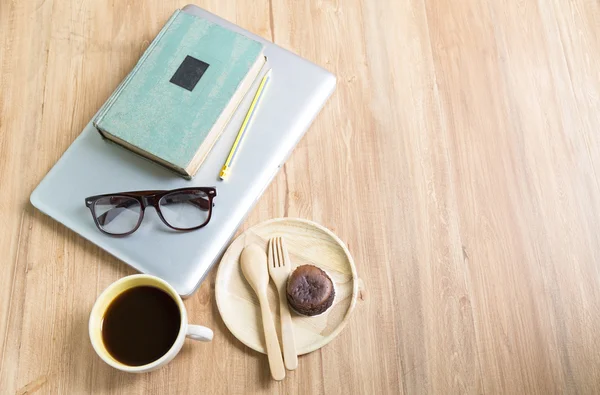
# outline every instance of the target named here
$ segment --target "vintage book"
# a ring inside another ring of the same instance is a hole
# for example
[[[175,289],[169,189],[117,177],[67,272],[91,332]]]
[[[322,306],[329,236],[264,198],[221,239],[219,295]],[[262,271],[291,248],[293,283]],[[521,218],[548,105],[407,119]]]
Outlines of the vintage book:
[[[201,18],[177,10],[172,16],[144,53],[132,71],[122,82],[100,110],[93,122],[97,130],[106,138],[140,155],[165,166],[187,178],[193,177],[264,65],[263,44]]]

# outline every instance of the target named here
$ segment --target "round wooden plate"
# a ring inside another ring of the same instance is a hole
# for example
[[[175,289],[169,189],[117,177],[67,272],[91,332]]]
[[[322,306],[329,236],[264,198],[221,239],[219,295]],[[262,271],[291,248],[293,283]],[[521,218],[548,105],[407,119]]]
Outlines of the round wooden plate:
[[[321,268],[327,272],[334,282],[336,294],[332,307],[319,316],[307,317],[292,313],[296,346],[299,355],[315,351],[328,343],[339,334],[346,324],[355,306],[358,292],[358,278],[353,260],[347,248],[341,240],[329,230],[313,222],[301,219],[281,218],[261,223],[249,229],[238,237],[229,247],[222,258],[218,270],[215,289],[217,306],[225,324],[235,337],[249,347],[265,354],[263,330],[258,300],[252,289],[243,276],[239,262],[241,252],[245,246],[255,243],[266,249],[268,240],[272,237],[283,236],[292,262],[292,269],[300,265],[311,264]],[[270,281],[268,293],[269,304],[273,313],[279,338],[281,335],[279,313],[279,305],[275,285]]]

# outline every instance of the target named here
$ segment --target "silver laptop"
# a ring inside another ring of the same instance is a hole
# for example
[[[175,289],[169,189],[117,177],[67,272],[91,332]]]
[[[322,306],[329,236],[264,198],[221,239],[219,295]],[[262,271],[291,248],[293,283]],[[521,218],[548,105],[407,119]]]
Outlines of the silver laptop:
[[[333,75],[319,67],[239,27],[193,5],[187,5],[184,11],[204,18],[265,43],[265,52],[272,72],[270,82],[236,156],[229,178],[225,181],[218,180],[218,174],[231,147],[260,79],[245,97],[223,134],[192,181],[186,181],[163,168],[102,139],[90,122],[31,195],[31,201],[34,206],[139,271],[159,276],[174,286],[181,295],[189,296],[196,290],[210,269],[218,260],[239,226],[270,183],[335,88],[336,80]],[[214,186],[218,189],[212,218],[207,226],[197,231],[181,233],[172,231],[161,222],[152,208],[147,209],[141,227],[129,237],[117,238],[102,234],[96,227],[84,201],[86,197],[105,193],[142,190],[173,189],[191,186]]]

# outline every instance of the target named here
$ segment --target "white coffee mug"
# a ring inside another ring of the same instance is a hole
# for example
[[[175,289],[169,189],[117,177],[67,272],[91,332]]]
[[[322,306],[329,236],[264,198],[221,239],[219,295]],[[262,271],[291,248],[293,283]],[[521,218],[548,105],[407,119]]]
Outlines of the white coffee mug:
[[[181,298],[172,286],[158,277],[142,274],[138,274],[122,278],[112,284],[99,296],[92,309],[89,322],[89,334],[92,345],[97,354],[109,365],[122,371],[134,373],[142,373],[157,369],[171,361],[180,351],[186,337],[196,340],[205,341],[212,341],[213,333],[211,329],[201,326],[188,324],[187,312]],[[181,318],[180,330],[172,347],[160,358],[148,364],[139,366],[130,366],[122,363],[112,357],[105,347],[102,337],[102,323],[104,315],[108,307],[115,298],[126,290],[140,286],[154,286],[168,293],[178,305]]]

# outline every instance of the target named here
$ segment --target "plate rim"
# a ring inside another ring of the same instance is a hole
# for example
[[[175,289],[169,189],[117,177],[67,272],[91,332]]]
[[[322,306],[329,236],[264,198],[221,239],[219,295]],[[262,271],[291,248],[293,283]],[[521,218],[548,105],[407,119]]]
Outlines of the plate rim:
[[[342,320],[332,332],[328,336],[317,342],[301,350],[297,350],[298,355],[305,355],[321,348],[337,337],[347,324],[356,306],[358,294],[359,281],[354,260],[349,250],[344,242],[332,231],[326,227],[313,221],[301,218],[291,217],[280,217],[264,221],[254,225],[247,229],[235,238],[228,246],[220,260],[215,281],[215,298],[219,314],[221,319],[227,328],[235,338],[249,348],[262,354],[266,354],[265,350],[258,349],[254,346],[244,341],[228,323],[223,316],[220,298],[219,295],[223,287],[221,286],[222,280],[221,264],[229,252],[230,247],[240,238],[245,236],[251,230],[279,222],[297,222],[313,226],[333,238],[342,248],[350,265],[352,280],[352,294],[350,304]]]

